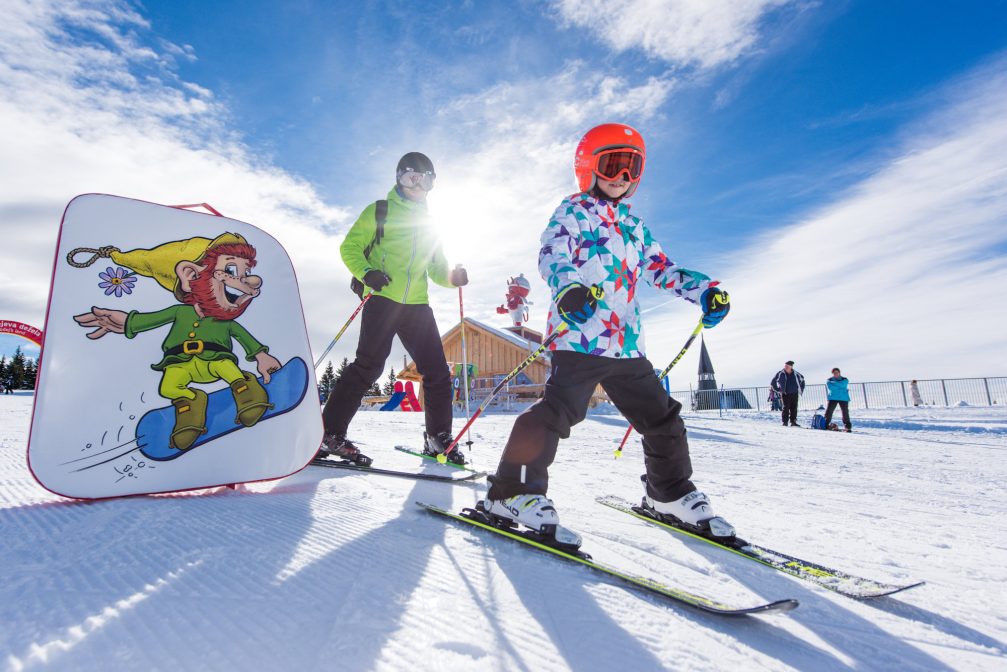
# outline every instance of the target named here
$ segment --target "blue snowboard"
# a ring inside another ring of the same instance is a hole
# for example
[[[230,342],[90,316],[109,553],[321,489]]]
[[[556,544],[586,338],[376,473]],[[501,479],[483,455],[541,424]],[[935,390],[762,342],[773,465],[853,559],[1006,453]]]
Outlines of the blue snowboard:
[[[187,450],[180,450],[169,446],[169,439],[175,423],[175,409],[171,405],[147,412],[140,420],[136,428],[137,444],[142,454],[152,460],[165,461],[174,459],[226,434],[245,427],[235,422],[236,414],[235,404],[230,388],[225,387],[208,394],[206,426],[208,431],[201,436]],[[301,358],[294,357],[272,375],[269,384],[263,384],[273,408],[266,411],[258,423],[287,412],[298,406],[304,397],[308,386],[309,374],[307,366]]]

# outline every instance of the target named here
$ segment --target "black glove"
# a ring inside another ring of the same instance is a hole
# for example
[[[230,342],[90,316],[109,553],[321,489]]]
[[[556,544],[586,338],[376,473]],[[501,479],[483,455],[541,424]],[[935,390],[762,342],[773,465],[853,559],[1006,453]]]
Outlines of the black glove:
[[[365,275],[363,279],[364,284],[375,292],[379,291],[391,282],[391,280],[387,274],[379,270],[370,270]]]
[[[601,288],[596,285],[589,287],[579,283],[574,283],[561,290],[556,298],[557,308],[562,319],[570,324],[583,324],[590,319],[595,312],[599,300],[605,295]]]
[[[452,270],[449,275],[449,282],[456,287],[461,287],[468,284],[468,278],[466,269],[459,265]]]

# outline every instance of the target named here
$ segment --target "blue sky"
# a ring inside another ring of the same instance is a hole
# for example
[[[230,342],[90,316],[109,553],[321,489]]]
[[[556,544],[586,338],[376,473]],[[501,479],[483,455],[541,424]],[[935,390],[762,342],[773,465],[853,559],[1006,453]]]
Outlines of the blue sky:
[[[0,82],[10,94],[0,105],[0,224],[8,241],[0,316],[40,325],[61,207],[77,192],[100,191],[168,203],[208,201],[231,216],[258,224],[283,241],[297,266],[312,343],[320,350],[354,305],[337,252],[342,235],[362,208],[388,191],[397,157],[414,148],[431,154],[441,175],[431,199],[450,257],[471,269],[465,307],[475,317],[503,325],[492,310],[503,298],[506,276],[520,272],[533,279],[538,236],[558,199],[573,190],[572,149],[581,133],[596,123],[620,119],[638,127],[648,142],[647,174],[633,203],[673,259],[722,279],[735,300],[732,316],[706,338],[723,383],[763,384],[784,359],[795,358],[816,374],[841,361],[856,379],[1002,373],[1005,299],[994,294],[988,311],[969,311],[961,279],[993,287],[1007,276],[1007,197],[1003,193],[1007,58],[1007,2],[813,2],[809,0],[466,2],[128,2],[124,0],[71,0],[59,3],[14,2],[0,34]],[[674,355],[695,319],[694,307],[647,292],[649,353],[658,367]],[[434,290],[432,302],[445,331],[457,316],[453,293]],[[532,323],[544,322],[547,296],[536,279]],[[692,352],[672,384],[683,387],[695,378]],[[334,353],[351,354],[356,331]]]

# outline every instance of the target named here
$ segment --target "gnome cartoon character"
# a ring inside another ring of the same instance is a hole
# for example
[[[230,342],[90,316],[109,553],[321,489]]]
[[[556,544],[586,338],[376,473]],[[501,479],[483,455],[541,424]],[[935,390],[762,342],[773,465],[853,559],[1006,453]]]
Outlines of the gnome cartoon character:
[[[86,335],[91,339],[98,339],[111,332],[133,339],[139,333],[171,325],[162,347],[163,357],[150,368],[161,373],[159,393],[175,407],[175,423],[170,438],[170,446],[185,451],[206,431],[207,393],[193,384],[207,385],[223,379],[229,386],[236,406],[236,424],[252,427],[272,405],[265,389],[254,375],[239,368],[232,341],[241,345],[248,361],[254,361],[266,384],[282,364],[237,321],[261,291],[262,279],[251,272],[255,265],[256,250],[240,234],[224,233],[213,239],[199,237],[165,243],[154,248],[122,252],[112,247],[102,248],[103,255],[143,276],[150,277],[172,293],[179,303],[155,312],[121,311],[96,307],[73,318],[80,326],[93,330]]]

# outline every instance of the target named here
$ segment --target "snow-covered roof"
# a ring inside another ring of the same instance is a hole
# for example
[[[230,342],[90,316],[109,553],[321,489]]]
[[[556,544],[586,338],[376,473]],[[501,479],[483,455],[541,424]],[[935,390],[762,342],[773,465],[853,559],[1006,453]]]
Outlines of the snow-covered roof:
[[[497,328],[471,318],[466,317],[465,320],[508,341],[517,346],[523,348],[533,350],[537,349],[540,344],[524,338],[508,330]]]

